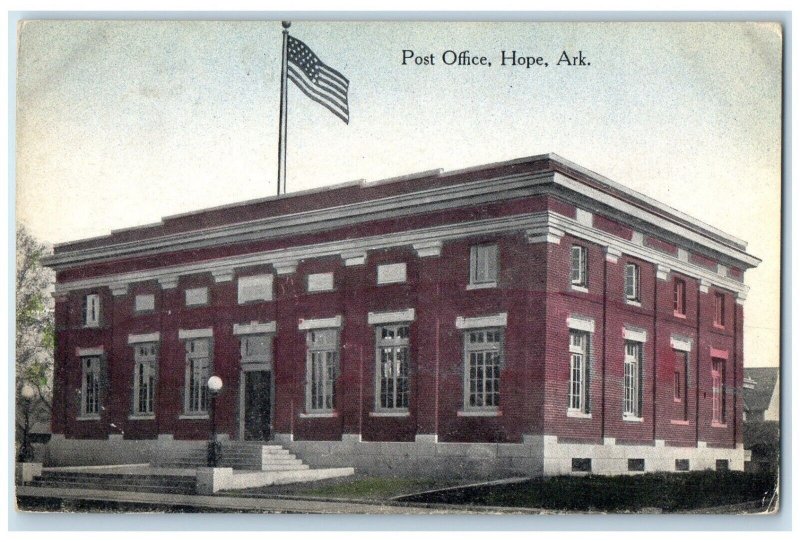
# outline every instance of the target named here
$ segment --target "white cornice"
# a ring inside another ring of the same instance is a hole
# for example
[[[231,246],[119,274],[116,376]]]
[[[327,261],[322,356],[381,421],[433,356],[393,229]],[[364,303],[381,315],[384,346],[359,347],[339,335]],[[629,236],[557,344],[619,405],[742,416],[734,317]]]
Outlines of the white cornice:
[[[753,267],[760,263],[759,259],[746,253],[742,250],[719,241],[709,236],[698,233],[694,230],[645,210],[640,207],[627,202],[611,194],[589,186],[581,182],[556,172],[553,176],[553,184],[561,186],[580,196],[572,201],[592,211],[599,210],[607,214],[609,209],[613,210],[613,216],[626,224],[637,222],[647,226],[656,233],[677,241],[681,244],[690,244],[704,248],[742,265]]]
[[[571,235],[578,237],[606,246],[612,246],[624,253],[655,264],[658,266],[657,274],[660,279],[665,280],[668,272],[673,271],[679,272],[698,279],[703,279],[720,287],[734,292],[738,292],[747,287],[742,283],[726,276],[721,276],[713,271],[701,266],[680,260],[676,257],[632,242],[596,229],[587,227],[570,218],[554,213],[549,213],[548,221],[565,230]]]
[[[547,193],[579,204],[582,225],[590,227],[590,214],[599,210],[632,227],[644,226],[648,231],[682,245],[699,246],[712,257],[724,260],[723,264],[750,267],[757,265],[761,260],[745,253],[740,245],[732,245],[736,240],[683,215],[675,215],[692,223],[690,228],[628,201],[616,194],[598,189],[557,172],[547,172],[540,174],[518,174],[433,188],[389,197],[228,225],[93,248],[63,252],[46,257],[45,264],[57,270],[126,257],[135,257],[230,244],[292,236],[388,218],[398,218],[461,207],[481,205]],[[557,229],[545,233],[542,240],[558,243]],[[641,197],[613,183],[614,190]],[[594,174],[595,178],[608,184],[608,180]],[[698,230],[708,230],[708,235],[698,234]],[[656,205],[668,213],[669,208]],[[658,203],[647,200],[650,205]]]
[[[94,248],[71,251],[52,255],[45,258],[45,265],[58,269],[128,256],[140,256],[258,240],[278,238],[320,231],[327,231],[334,228],[387,218],[396,218],[469,205],[478,205],[533,195],[539,192],[537,187],[552,182],[552,173],[539,174],[517,174],[481,181],[450,185],[367,201],[210,228]]]
[[[546,221],[546,215],[539,213],[483,220],[453,225],[449,224],[435,227],[389,234],[301,246],[204,261],[191,264],[131,272],[57,284],[56,292],[96,286],[107,286],[158,279],[164,288],[175,287],[179,276],[208,272],[219,269],[236,268],[260,265],[271,265],[288,260],[304,260],[337,255],[346,260],[351,259],[351,265],[363,264],[367,251],[431,241],[444,241],[476,235],[524,229]]]
[[[158,279],[163,288],[175,287],[179,276],[233,269],[258,265],[275,265],[281,262],[306,260],[337,255],[343,258],[346,265],[364,265],[368,251],[401,246],[427,245],[473,236],[500,233],[524,232],[529,242],[550,242],[550,238],[560,239],[565,233],[610,248],[611,253],[627,254],[657,265],[659,278],[666,279],[670,269],[737,293],[746,292],[747,286],[727,276],[722,276],[709,269],[631,242],[550,211],[534,213],[452,224],[388,234],[301,246],[199,262],[190,264],[104,276],[57,284],[56,293],[78,289],[98,287],[119,287],[136,282]]]

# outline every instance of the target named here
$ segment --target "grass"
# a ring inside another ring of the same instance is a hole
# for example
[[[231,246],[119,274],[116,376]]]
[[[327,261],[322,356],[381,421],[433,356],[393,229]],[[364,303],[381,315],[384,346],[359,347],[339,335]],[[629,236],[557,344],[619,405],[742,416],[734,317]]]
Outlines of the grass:
[[[307,488],[296,493],[311,496],[356,499],[375,499],[382,500],[404,495],[426,491],[433,489],[452,486],[452,482],[445,482],[421,479],[368,477],[366,478],[343,481],[336,484],[313,488]]]
[[[392,499],[399,496],[450,487],[458,484],[450,480],[436,480],[424,478],[384,477],[361,475],[355,475],[350,477],[324,480],[313,482],[229,491],[224,493],[232,495],[265,496],[277,495],[292,496],[290,495],[341,499],[382,501]]]
[[[402,499],[409,502],[485,505],[490,506],[540,508],[552,510],[575,511],[630,512],[656,508],[666,512],[682,512],[705,508],[732,505],[761,500],[765,494],[773,492],[775,484],[774,477],[762,473],[724,472],[705,471],[688,473],[653,473],[634,476],[588,476],[584,477],[562,476],[487,487],[476,487],[438,492],[430,495]]]

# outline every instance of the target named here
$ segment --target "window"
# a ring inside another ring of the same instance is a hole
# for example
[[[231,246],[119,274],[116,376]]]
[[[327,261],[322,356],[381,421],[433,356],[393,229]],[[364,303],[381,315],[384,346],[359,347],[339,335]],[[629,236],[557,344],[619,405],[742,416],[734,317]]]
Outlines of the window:
[[[98,356],[81,357],[82,374],[81,387],[81,411],[80,413],[82,417],[100,417],[100,388],[101,358]]]
[[[193,306],[204,305],[208,303],[208,287],[201,287],[199,288],[185,289],[185,302],[186,306]]]
[[[211,356],[210,339],[205,338],[187,340],[185,344],[186,354],[185,397],[185,413],[190,415],[195,414],[205,414],[208,409],[208,398],[207,381],[210,375]]]
[[[157,343],[141,343],[134,346],[134,360],[135,364],[133,394],[133,411],[134,415],[150,415],[154,413],[154,401],[156,377]]]
[[[679,403],[678,408],[678,412],[680,420],[686,420],[688,415],[688,364],[689,352],[678,350],[673,350],[674,356],[674,373],[673,394],[674,402]]]
[[[676,278],[674,281],[674,314],[682,316],[686,314],[686,286],[685,281]]]
[[[472,246],[471,252],[470,283],[474,285],[483,284],[495,284],[498,279],[498,247],[495,243],[490,245],[484,245]]]
[[[272,282],[273,278],[271,274],[263,274],[261,275],[243,276],[238,279],[238,303],[241,304],[253,301],[268,301],[272,299]]]
[[[571,285],[574,287],[587,288],[587,252],[586,247],[576,245],[571,246]]]
[[[690,463],[689,459],[676,459],[675,462],[675,470],[678,471],[689,471],[690,469]]]
[[[591,472],[592,469],[591,458],[572,458],[571,462],[572,464],[572,472]]]
[[[722,293],[716,293],[714,300],[714,307],[715,311],[714,316],[714,323],[716,326],[723,327],[725,326],[725,295]]]
[[[335,404],[335,383],[338,370],[339,347],[338,342],[338,329],[319,329],[307,331],[307,374],[306,409],[310,412],[332,412]]]
[[[329,291],[334,289],[334,280],[333,273],[318,273],[316,274],[309,274],[307,278],[307,291],[310,292]]]
[[[134,310],[137,312],[154,310],[155,306],[154,295],[152,294],[143,294],[135,296],[135,303]]]
[[[406,282],[406,263],[398,263],[396,264],[390,264],[378,265],[377,270],[377,283],[382,284],[399,283]]]
[[[485,329],[483,330],[473,330],[465,332],[465,408],[475,410],[496,410],[500,403],[500,369],[503,355],[502,332],[498,329]]]
[[[623,413],[624,417],[640,418],[642,413],[642,343],[631,341],[626,341],[625,346],[624,369],[624,398]]]
[[[589,391],[590,377],[589,345],[590,337],[588,332],[571,330],[569,347],[570,359],[569,403],[568,410],[575,412],[590,413]]]
[[[378,410],[407,409],[409,405],[409,324],[399,324],[397,325],[384,325],[376,327],[376,340],[377,350],[376,354],[377,396]]]
[[[625,267],[625,300],[631,302],[640,302],[640,273],[639,266],[629,262]]]
[[[715,463],[716,470],[719,471],[728,471],[729,469],[729,461],[726,459],[717,459]]]
[[[99,294],[89,294],[83,297],[83,305],[82,309],[83,317],[83,323],[84,327],[99,327],[100,307],[100,299]]]
[[[642,458],[632,458],[628,460],[628,471],[635,472],[641,472],[645,471],[645,460]]]
[[[721,424],[725,424],[725,360],[714,358],[712,361],[712,423]]]
[[[256,334],[254,335],[243,335],[240,339],[240,351],[242,363],[267,363],[271,362],[272,356],[272,351],[271,336],[266,334]]]

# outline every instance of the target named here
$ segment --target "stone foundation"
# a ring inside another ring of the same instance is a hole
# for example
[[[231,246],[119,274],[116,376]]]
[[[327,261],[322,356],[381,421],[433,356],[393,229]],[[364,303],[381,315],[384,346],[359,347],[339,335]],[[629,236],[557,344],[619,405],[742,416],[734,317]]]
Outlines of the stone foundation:
[[[688,460],[690,471],[705,470],[716,470],[716,460],[728,460],[728,470],[744,470],[745,452],[741,443],[735,448],[717,448],[707,447],[703,441],[696,447],[685,447],[665,446],[664,441],[656,440],[653,445],[639,445],[617,444],[614,438],[606,438],[603,444],[565,443],[554,436],[546,435],[544,439],[544,475],[573,474],[572,462],[573,458],[591,458],[591,473],[608,475],[633,474],[644,472],[676,472],[676,460]],[[629,459],[644,459],[644,471],[630,471],[628,463]]]
[[[343,435],[342,441],[295,441],[290,434],[275,434],[275,440],[314,468],[352,466],[359,474],[367,474],[462,479],[499,478],[511,476],[538,476],[542,474],[542,436],[526,436],[523,443],[467,443],[439,442],[435,435],[418,435],[414,442],[374,442],[362,441],[359,434]]]
[[[689,470],[716,470],[718,460],[728,460],[728,470],[743,470],[746,453],[741,444],[734,448],[713,448],[702,442],[696,447],[665,446],[663,441],[657,441],[652,445],[638,445],[618,444],[610,437],[602,444],[569,443],[550,435],[525,435],[522,443],[469,443],[439,442],[435,435],[418,435],[414,442],[364,442],[358,434],[345,434],[340,441],[295,441],[290,434],[276,434],[274,440],[313,468],[354,467],[357,473],[379,475],[410,476],[457,479],[487,479],[517,476],[547,476],[574,473],[572,459],[591,458],[591,473],[609,475],[659,471],[676,472],[676,460],[685,459],[689,460]],[[170,435],[162,435],[158,440],[125,440],[113,437],[106,440],[65,439],[62,435],[54,435],[47,447],[45,466],[68,466],[146,463],[157,464],[193,450],[206,450],[206,441],[173,440]],[[644,460],[643,470],[629,471],[629,459]]]

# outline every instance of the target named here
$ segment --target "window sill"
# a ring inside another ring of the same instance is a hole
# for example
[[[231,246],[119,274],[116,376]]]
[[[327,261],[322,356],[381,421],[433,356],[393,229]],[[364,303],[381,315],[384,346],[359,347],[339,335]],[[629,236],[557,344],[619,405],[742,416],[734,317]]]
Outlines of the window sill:
[[[82,416],[78,416],[75,421],[97,421],[101,420],[100,415],[86,415]]]
[[[398,418],[405,417],[409,417],[410,413],[407,411],[376,411],[374,412],[369,412],[369,417],[394,417]]]
[[[639,417],[627,415],[623,417],[623,421],[626,422],[641,423],[644,421],[643,417]]]
[[[689,426],[690,424],[689,420],[672,420],[669,422],[673,425]]]
[[[727,428],[728,426],[728,424],[726,423],[712,422],[711,425],[714,428]]]
[[[571,290],[574,291],[584,293],[589,293],[588,287],[576,285],[571,285]]]
[[[100,329],[100,325],[98,324],[94,324],[92,325],[85,325],[81,326],[81,329]]]
[[[333,418],[338,417],[339,414],[336,412],[312,412],[310,413],[299,413],[299,417],[303,419],[310,418]]]
[[[568,410],[567,413],[567,417],[574,418],[585,419],[589,419],[593,418],[591,413],[587,413],[579,410]]]
[[[138,421],[155,420],[155,415],[153,414],[138,414],[136,415],[130,415],[128,416],[128,420],[134,421]]]
[[[678,403],[682,403],[682,400],[678,398],[673,398],[673,403],[680,404]]]
[[[377,286],[381,286],[399,284],[403,284],[407,283],[407,280],[395,280],[393,281],[377,281],[376,284]]]
[[[636,307],[641,308],[642,305],[640,301],[631,300],[627,300],[624,302],[628,305]]]
[[[713,325],[714,329],[720,330],[724,330],[726,329],[724,325],[721,325],[717,323],[714,323]]]
[[[677,318],[686,319],[687,317],[688,316],[684,313],[682,313],[675,311],[673,312],[673,316]]]
[[[490,282],[488,283],[471,283],[466,286],[466,290],[473,290],[482,289],[497,288],[497,282]]]
[[[182,414],[177,418],[180,420],[207,420],[209,419],[209,415],[207,414]]]
[[[502,411],[498,410],[461,410],[457,412],[457,417],[497,417],[502,416]]]

